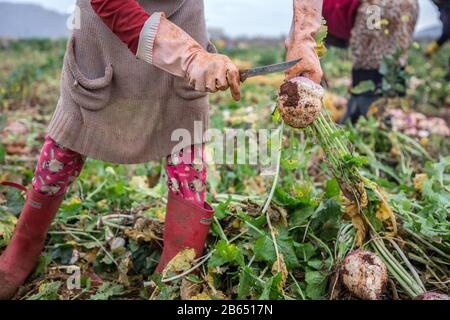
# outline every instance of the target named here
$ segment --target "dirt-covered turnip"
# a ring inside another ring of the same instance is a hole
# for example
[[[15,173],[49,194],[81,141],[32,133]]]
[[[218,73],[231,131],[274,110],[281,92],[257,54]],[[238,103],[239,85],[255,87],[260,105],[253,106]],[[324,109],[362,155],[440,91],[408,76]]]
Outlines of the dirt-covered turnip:
[[[381,296],[385,290],[388,279],[388,271],[386,266],[382,260],[376,255],[370,251],[356,250],[347,255],[343,262],[341,270],[341,275],[343,283],[352,294],[360,299],[369,300],[380,300]]]
[[[324,95],[324,90],[321,86],[306,78],[302,77],[298,77],[284,83],[281,87],[278,98],[278,109],[281,116],[285,123],[295,128],[304,128],[312,124],[319,115],[322,109],[322,99]]]

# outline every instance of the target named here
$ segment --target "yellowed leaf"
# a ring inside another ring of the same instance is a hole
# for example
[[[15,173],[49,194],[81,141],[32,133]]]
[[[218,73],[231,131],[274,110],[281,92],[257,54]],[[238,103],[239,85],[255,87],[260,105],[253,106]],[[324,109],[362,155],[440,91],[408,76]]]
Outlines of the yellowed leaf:
[[[74,198],[73,196],[67,204],[68,205],[72,205],[81,203],[81,199],[78,197],[74,196]]]
[[[424,181],[427,179],[427,175],[425,174],[418,174],[414,177],[413,182],[415,190],[420,192],[422,189]]]
[[[208,294],[204,293],[201,293],[197,295],[192,297],[190,300],[212,300],[210,296]]]
[[[317,54],[319,57],[323,57],[326,54],[327,50],[327,49],[324,43],[323,42],[318,44],[317,43],[315,50]]]
[[[378,209],[376,213],[377,218],[384,222],[384,223],[387,227],[388,232],[386,232],[386,235],[391,236],[395,236],[397,233],[398,229],[395,215],[388,203],[386,199],[386,197],[385,193],[377,189],[373,191],[375,191],[379,197],[381,202]]]
[[[366,225],[363,219],[360,215],[358,215],[352,218],[352,224],[356,230],[355,243],[357,247],[359,247],[363,245],[366,236],[367,230]]]
[[[163,211],[164,210],[157,210],[156,212],[156,216],[160,222],[164,222],[165,220],[165,215]]]
[[[391,213],[389,209],[384,202],[381,202],[376,213],[376,216],[379,220],[384,221],[389,220],[391,217]]]
[[[189,270],[192,266],[192,264],[196,256],[195,250],[190,248],[186,249],[185,249],[180,252],[170,261],[166,267],[163,272],[164,275],[168,273],[169,272],[183,272]]]
[[[236,219],[238,218],[232,220],[232,227],[236,229],[240,229],[242,225],[242,220],[240,219]]]
[[[360,182],[356,187],[358,194],[359,194],[358,203],[360,211],[366,208],[368,204],[368,198],[366,190],[363,182]]]
[[[346,217],[352,221],[352,224],[356,230],[355,242],[358,247],[362,246],[368,230],[366,223],[362,215],[362,210],[368,207],[368,198],[364,183],[361,183],[356,186],[356,190],[359,195],[357,204],[356,201],[352,201],[347,198],[343,198],[343,204]]]
[[[359,215],[360,213],[357,204],[353,202],[351,202],[345,198],[344,199],[344,204],[343,204],[345,212],[345,216],[350,219]]]
[[[159,237],[155,235],[155,233],[151,230],[148,228],[146,228],[141,231],[134,229],[128,229],[124,230],[124,234],[129,238],[137,242],[143,241],[144,242],[150,242],[156,239],[159,239]]]
[[[288,272],[286,264],[284,258],[284,257],[280,252],[280,256],[278,260],[274,262],[273,266],[272,267],[272,274],[275,275],[279,273],[283,274],[282,275],[282,281],[280,281],[279,285],[279,289],[282,290],[287,280],[288,276]]]
[[[430,141],[428,137],[423,137],[421,138],[420,138],[419,142],[421,145],[426,147],[426,145],[427,147]]]

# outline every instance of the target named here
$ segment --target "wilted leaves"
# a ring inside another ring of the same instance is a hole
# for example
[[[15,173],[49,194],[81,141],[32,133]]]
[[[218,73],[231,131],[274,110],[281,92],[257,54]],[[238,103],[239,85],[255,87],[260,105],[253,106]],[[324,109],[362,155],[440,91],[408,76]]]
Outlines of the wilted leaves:
[[[180,288],[180,296],[182,300],[209,300],[209,296],[206,294],[199,296],[202,292],[202,285],[198,283],[190,281],[185,277],[182,280]],[[202,297],[206,299],[199,299],[197,298]]]
[[[189,270],[192,266],[192,264],[196,256],[195,250],[194,249],[190,249],[189,248],[183,250],[176,255],[168,264],[164,270],[162,274],[166,274],[170,272],[176,273],[179,272],[183,272]]]
[[[136,242],[150,242],[154,240],[161,240],[162,234],[163,225],[157,222],[147,219],[139,218],[135,223],[133,228],[127,229],[124,231],[125,235]]]
[[[360,183],[357,188],[358,190],[359,198],[354,200],[349,200],[348,198],[344,198],[344,204],[345,216],[352,221],[352,224],[356,230],[355,242],[357,246],[362,246],[365,239],[368,227],[364,219],[363,210],[367,207],[368,203],[368,198],[367,193],[362,183]]]
[[[281,291],[285,284],[287,280],[288,276],[288,272],[286,264],[284,260],[284,257],[281,253],[278,259],[273,263],[272,268],[272,274],[274,275],[281,274],[282,277],[279,286],[280,291]]]

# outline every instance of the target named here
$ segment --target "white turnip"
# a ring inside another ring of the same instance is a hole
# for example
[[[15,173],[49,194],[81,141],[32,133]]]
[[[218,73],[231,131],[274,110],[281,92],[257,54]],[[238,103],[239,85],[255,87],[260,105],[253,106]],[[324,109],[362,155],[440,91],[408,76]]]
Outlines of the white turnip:
[[[324,95],[324,91],[323,88],[310,80],[302,77],[297,77],[285,83],[281,86],[278,98],[278,110],[283,120],[292,127],[297,128],[305,128],[314,122],[319,115],[322,109],[322,99]]]
[[[386,266],[380,258],[370,251],[356,250],[347,255],[343,262],[341,270],[341,275],[343,283],[352,294],[360,299],[369,300],[380,300],[383,293],[386,287],[388,279],[388,271]]]

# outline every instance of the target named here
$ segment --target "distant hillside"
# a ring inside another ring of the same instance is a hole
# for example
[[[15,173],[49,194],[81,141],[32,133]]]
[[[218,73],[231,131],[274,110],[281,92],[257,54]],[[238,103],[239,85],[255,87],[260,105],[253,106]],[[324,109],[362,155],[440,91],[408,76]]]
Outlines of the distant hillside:
[[[0,37],[7,38],[34,38],[38,37],[49,38],[55,38],[66,37],[71,33],[66,26],[66,22],[69,16],[43,8],[38,5],[30,4],[19,4],[4,2],[0,2]]]

